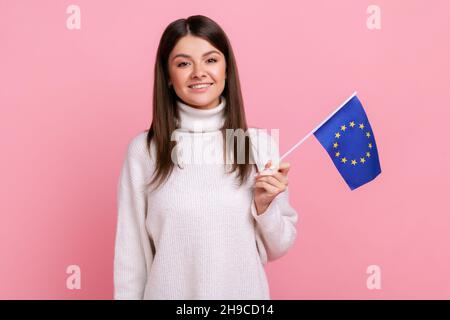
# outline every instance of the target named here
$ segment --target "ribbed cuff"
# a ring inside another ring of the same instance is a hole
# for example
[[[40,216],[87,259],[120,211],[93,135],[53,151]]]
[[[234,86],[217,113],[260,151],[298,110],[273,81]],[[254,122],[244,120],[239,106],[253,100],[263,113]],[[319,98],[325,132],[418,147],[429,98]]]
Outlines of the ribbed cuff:
[[[251,212],[253,216],[259,225],[266,230],[270,230],[276,228],[281,222],[281,215],[279,207],[275,198],[271,202],[268,207],[263,213],[258,215],[257,212],[255,202],[252,198]]]

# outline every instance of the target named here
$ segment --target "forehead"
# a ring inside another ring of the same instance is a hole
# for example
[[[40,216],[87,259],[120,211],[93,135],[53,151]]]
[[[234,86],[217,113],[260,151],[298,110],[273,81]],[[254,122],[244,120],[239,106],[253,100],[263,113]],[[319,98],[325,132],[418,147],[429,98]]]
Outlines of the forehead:
[[[193,57],[201,57],[205,53],[209,51],[215,50],[221,52],[206,40],[199,37],[188,35],[189,36],[182,37],[177,43],[173,49],[171,53],[169,59],[179,54],[186,54]]]

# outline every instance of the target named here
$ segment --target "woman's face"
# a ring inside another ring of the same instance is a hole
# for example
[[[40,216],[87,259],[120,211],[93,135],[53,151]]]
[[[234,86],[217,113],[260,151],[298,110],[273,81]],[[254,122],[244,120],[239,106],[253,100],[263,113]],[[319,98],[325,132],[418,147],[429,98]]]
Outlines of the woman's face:
[[[207,41],[201,38],[190,35],[187,35],[179,40],[169,55],[168,65],[169,71],[169,84],[171,83],[178,97],[187,104],[193,107],[204,109],[212,108],[216,106],[220,103],[220,96],[225,88],[226,70],[226,63],[224,55]],[[196,89],[189,86],[199,83],[213,84],[205,88]]]

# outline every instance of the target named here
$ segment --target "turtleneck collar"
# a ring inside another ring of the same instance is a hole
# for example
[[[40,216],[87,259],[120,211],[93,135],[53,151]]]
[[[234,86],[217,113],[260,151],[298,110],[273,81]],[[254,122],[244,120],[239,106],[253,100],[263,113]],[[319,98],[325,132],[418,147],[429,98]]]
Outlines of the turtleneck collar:
[[[215,107],[207,109],[201,109],[192,107],[177,99],[176,104],[178,108],[180,120],[176,119],[178,128],[177,130],[181,131],[190,132],[207,132],[216,131],[221,129],[225,121],[224,110],[226,103],[226,98],[222,95],[220,96],[221,100],[220,103]]]

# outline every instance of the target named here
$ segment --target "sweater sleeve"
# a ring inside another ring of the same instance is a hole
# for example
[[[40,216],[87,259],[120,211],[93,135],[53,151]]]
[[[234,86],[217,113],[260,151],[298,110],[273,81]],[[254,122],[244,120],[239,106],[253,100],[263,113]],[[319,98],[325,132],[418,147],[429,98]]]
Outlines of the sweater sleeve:
[[[142,156],[144,147],[143,143],[137,139],[133,139],[129,144],[126,156],[123,163],[117,188],[117,222],[115,242],[114,269],[114,299],[118,300],[131,299],[143,299],[144,292],[147,274],[147,267],[152,263],[153,255],[150,245],[149,238],[145,227],[145,223],[147,204],[143,188],[148,167],[144,157]]]
[[[283,256],[290,248],[294,244],[297,234],[296,226],[298,219],[298,215],[296,210],[289,204],[289,186],[286,190],[277,195],[272,201],[266,210],[258,216],[254,200],[252,201],[251,212],[257,223],[256,234],[256,241],[258,250],[263,264],[277,259]]]
[[[294,243],[297,236],[297,231],[296,227],[298,220],[298,216],[297,211],[290,205],[289,186],[286,190],[277,195],[272,201],[266,210],[263,214],[258,215],[253,197],[252,196],[251,213],[256,222],[256,243],[261,260],[264,265],[268,262],[278,259],[286,253]],[[279,149],[278,142],[271,136],[265,133],[267,131],[264,130],[260,131],[254,131],[252,137],[258,150],[256,162],[261,171],[264,167],[265,163],[270,159],[278,168],[279,162]]]

